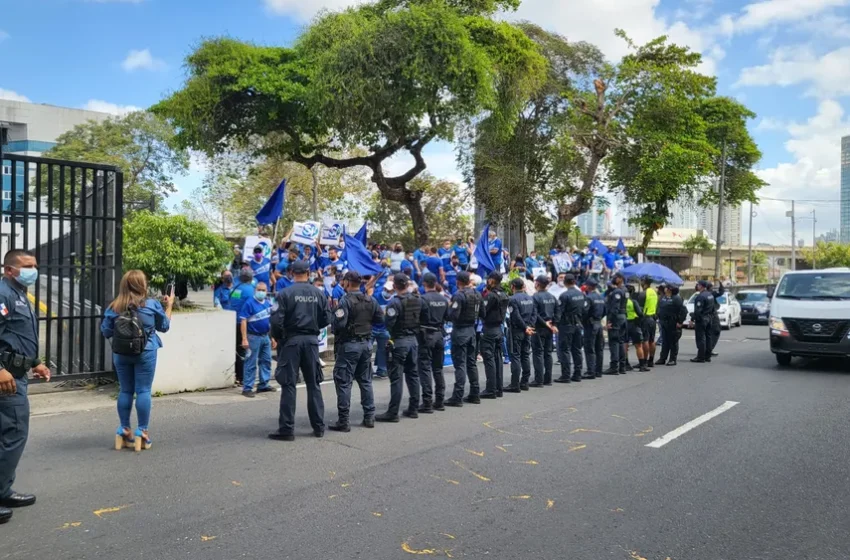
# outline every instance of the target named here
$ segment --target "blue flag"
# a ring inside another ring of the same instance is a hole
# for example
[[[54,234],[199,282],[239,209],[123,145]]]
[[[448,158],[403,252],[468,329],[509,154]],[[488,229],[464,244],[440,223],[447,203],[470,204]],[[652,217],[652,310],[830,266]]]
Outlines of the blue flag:
[[[617,252],[621,251],[625,252],[627,249],[624,243],[622,238],[619,238],[617,246]]]
[[[588,245],[589,250],[596,249],[600,256],[604,255],[608,253],[608,249],[598,238],[594,238]]]
[[[382,266],[372,260],[371,254],[358,239],[347,234],[344,234],[345,251],[348,269],[355,271],[363,275],[374,276],[382,272]]]
[[[269,199],[255,217],[259,225],[269,225],[274,224],[279,220],[283,213],[285,193],[286,179],[284,179],[272,194]]]
[[[367,226],[368,222],[364,222],[363,226],[360,229],[355,235],[354,237],[361,242],[364,246],[367,244]]]
[[[487,276],[496,269],[489,251],[489,234],[490,226],[488,223],[482,232],[482,233],[477,243],[474,253],[474,255],[478,263],[479,270],[479,275],[483,277]]]

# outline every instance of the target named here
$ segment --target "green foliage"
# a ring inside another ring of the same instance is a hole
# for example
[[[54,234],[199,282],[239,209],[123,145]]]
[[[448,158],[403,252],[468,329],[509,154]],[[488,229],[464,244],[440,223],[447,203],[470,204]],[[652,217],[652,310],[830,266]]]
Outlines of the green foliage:
[[[850,267],[850,245],[834,242],[821,242],[817,243],[814,248],[808,248],[803,250],[804,257],[811,265],[813,255],[818,269],[844,267]]]
[[[768,270],[768,256],[763,252],[755,251],[752,256],[753,281],[758,284],[763,284],[767,283],[769,279]]]
[[[683,242],[682,247],[689,255],[700,254],[714,250],[714,244],[699,231],[697,234],[690,237]]]
[[[77,126],[58,137],[56,146],[45,153],[45,157],[117,166],[124,172],[124,201],[126,210],[160,204],[165,197],[176,190],[173,181],[174,174],[185,174],[190,163],[187,150],[171,148],[175,135],[174,129],[163,119],[146,112],[135,112],[122,117],[114,117],[100,123],[92,121]],[[64,186],[66,200],[70,200],[72,179],[69,175]],[[54,202],[58,205],[61,186],[57,181],[53,186]],[[73,179],[77,196],[79,196],[81,177],[79,173]]]
[[[197,285],[213,281],[230,257],[230,245],[219,236],[209,231],[205,224],[190,220],[184,216],[157,214],[144,211],[136,213],[126,221],[124,228],[124,270],[139,269],[145,272],[152,287],[160,288],[173,278],[177,282],[185,280],[192,284]]]
[[[511,270],[505,275],[503,275],[502,283],[501,285],[506,294],[511,295],[512,293],[512,289],[510,285],[512,281],[516,278],[523,278],[523,275],[519,271],[515,270]]]

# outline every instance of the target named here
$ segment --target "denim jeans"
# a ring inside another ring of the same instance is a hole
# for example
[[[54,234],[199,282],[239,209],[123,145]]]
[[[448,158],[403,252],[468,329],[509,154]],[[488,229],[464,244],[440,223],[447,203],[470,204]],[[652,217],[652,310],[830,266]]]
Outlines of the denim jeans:
[[[248,340],[251,354],[245,361],[243,377],[243,391],[252,391],[257,373],[257,369],[259,364],[259,381],[257,386],[258,390],[268,388],[271,377],[271,342],[268,335],[256,335],[248,333]]]
[[[117,405],[118,414],[122,428],[129,428],[131,412],[133,407],[133,398],[135,394],[138,429],[147,430],[150,418],[151,406],[151,391],[157,360],[157,349],[145,350],[140,356],[130,356],[114,355],[114,364],[119,382],[120,390]]]
[[[389,338],[388,332],[374,333],[374,341],[376,346],[375,365],[377,374],[382,375],[387,375],[388,371],[387,366],[387,358],[386,349]]]

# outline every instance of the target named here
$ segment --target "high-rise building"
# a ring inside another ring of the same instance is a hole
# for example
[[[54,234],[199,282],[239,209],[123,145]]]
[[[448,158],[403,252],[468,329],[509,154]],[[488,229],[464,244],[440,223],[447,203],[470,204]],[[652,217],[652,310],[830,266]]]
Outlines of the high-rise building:
[[[597,237],[607,235],[611,229],[610,218],[611,213],[610,208],[610,202],[604,198],[595,198],[591,210],[576,217],[576,223],[582,234],[588,237]]]
[[[841,142],[841,175],[840,198],[840,241],[843,243],[850,243],[850,136],[844,136]]]
[[[723,213],[723,223],[720,230],[721,242],[723,246],[740,246],[742,242],[742,208],[739,206],[735,207],[729,206],[725,206]],[[712,238],[717,237],[718,215],[718,206],[711,206],[700,210],[698,227],[707,231]]]

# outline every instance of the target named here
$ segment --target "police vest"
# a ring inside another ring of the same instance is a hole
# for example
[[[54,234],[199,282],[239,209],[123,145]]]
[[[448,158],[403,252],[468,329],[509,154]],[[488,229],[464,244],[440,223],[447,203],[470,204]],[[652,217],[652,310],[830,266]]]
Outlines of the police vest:
[[[648,288],[645,292],[645,299],[644,312],[646,316],[651,317],[657,315],[658,296],[656,292],[653,288]]]
[[[634,303],[631,299],[627,299],[626,304],[626,316],[629,321],[637,319],[637,314],[634,307]]]
[[[473,289],[467,288],[463,290],[465,297],[463,307],[459,314],[456,322],[458,326],[472,326],[478,317],[482,299],[479,293]]]
[[[371,323],[374,312],[374,302],[370,297],[358,292],[350,293],[345,296],[348,303],[349,311],[349,317],[346,332],[347,336],[353,338],[364,338],[371,335],[372,327]]]
[[[398,336],[417,331],[420,325],[419,321],[420,317],[422,302],[418,296],[411,295],[407,295],[399,298],[402,304],[402,313],[395,325],[393,331],[393,336]]]

